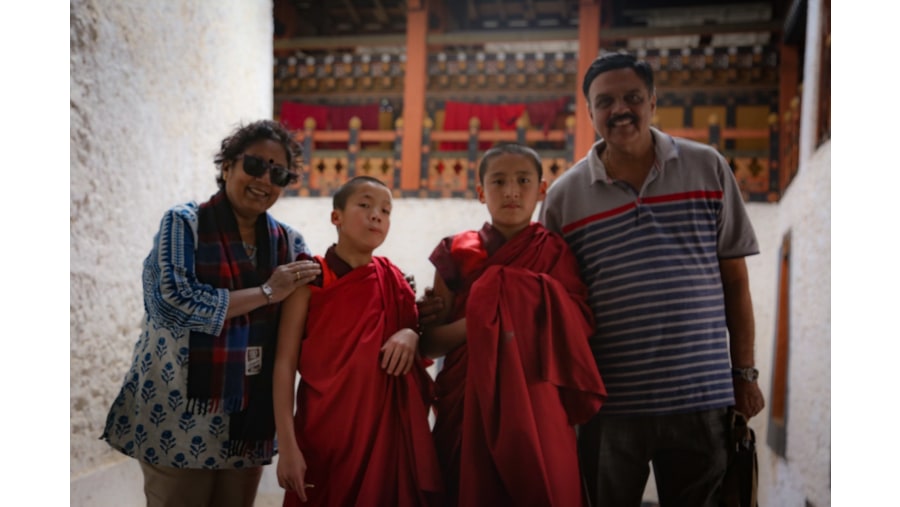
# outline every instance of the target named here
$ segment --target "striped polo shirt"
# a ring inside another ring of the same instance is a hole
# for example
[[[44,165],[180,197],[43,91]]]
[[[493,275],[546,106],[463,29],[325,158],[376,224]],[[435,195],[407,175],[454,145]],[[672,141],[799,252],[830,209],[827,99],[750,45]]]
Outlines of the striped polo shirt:
[[[657,160],[639,193],[623,182],[610,179],[599,156],[606,142],[598,141],[588,154],[552,184],[541,208],[540,221],[566,239],[578,259],[596,321],[596,330],[591,339],[591,348],[609,394],[602,413],[622,415],[670,414],[723,407],[734,404],[728,339],[718,259],[740,257],[758,253],[758,245],[736,181],[725,159],[714,148],[652,130]]]

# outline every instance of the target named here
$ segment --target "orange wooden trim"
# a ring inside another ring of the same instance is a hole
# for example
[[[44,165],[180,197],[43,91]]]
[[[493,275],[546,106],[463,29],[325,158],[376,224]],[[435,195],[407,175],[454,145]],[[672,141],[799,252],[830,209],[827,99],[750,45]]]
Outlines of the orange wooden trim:
[[[579,3],[578,58],[578,68],[575,94],[576,102],[575,106],[574,157],[577,160],[585,156],[597,137],[589,115],[587,102],[582,91],[582,86],[583,77],[593,61],[597,57],[600,46],[601,30],[601,14],[598,0],[583,0]]]
[[[787,385],[790,333],[790,266],[791,244],[790,236],[786,236],[783,240],[781,252],[781,260],[779,274],[779,288],[775,344],[775,358],[773,366],[773,383],[771,389],[770,411],[772,419],[783,423],[787,412]]]
[[[542,131],[526,131],[525,138],[526,136],[526,141],[534,142],[541,141],[555,141],[564,142],[566,139],[566,132],[561,130],[554,130],[552,131],[548,131],[546,134]]]
[[[413,190],[419,188],[422,147],[422,132],[424,124],[426,85],[426,69],[427,59],[426,50],[427,22],[427,8],[423,2],[408,2],[406,44],[407,56],[405,68],[403,104],[403,136],[400,185],[402,190]]]
[[[526,142],[551,141],[564,142],[566,137],[566,132],[562,130],[553,130],[545,133],[539,130],[528,130],[525,134]],[[468,142],[470,135],[469,130],[450,130],[448,131],[432,131],[431,140],[435,142]],[[360,130],[359,135],[360,142],[394,142],[396,138],[396,132],[392,130]],[[477,137],[479,141],[488,142],[515,142],[519,139],[516,131],[481,131]],[[349,131],[344,130],[340,131],[325,130],[312,132],[313,141],[320,142],[349,142]],[[303,133],[298,133],[295,137],[301,144],[307,136]],[[703,129],[694,129],[699,132]]]
[[[314,141],[321,142],[349,142],[349,131],[338,131],[324,130],[322,131],[315,131],[313,134]]]
[[[733,129],[721,129],[721,135],[722,139],[735,139],[733,140],[742,139],[768,139],[770,135],[770,132],[768,128],[764,129],[735,128]]]
[[[791,111],[791,100],[798,94],[799,76],[799,48],[782,43],[780,48],[779,77],[779,119],[784,122],[785,114]],[[791,128],[780,128],[779,133],[779,183],[780,191],[783,192],[793,172],[797,169],[794,165],[794,157],[789,156],[790,147],[794,145],[799,139]]]
[[[452,130],[450,131],[431,131],[431,137],[432,141],[437,141],[446,142],[450,141],[455,142],[467,142],[470,137],[469,131],[459,130]],[[481,133],[479,133],[479,140],[481,140]]]
[[[396,132],[393,130],[376,131],[360,131],[359,136],[361,142],[394,142],[396,139]]]
[[[767,139],[770,134],[769,129],[722,129],[721,134],[721,139]],[[541,130],[527,130],[525,134],[526,142],[552,141],[557,142],[564,142],[566,138],[566,132],[562,130],[552,130],[545,133]],[[397,139],[395,130],[360,130],[359,135],[360,142],[393,142]],[[468,130],[431,131],[431,140],[435,142],[468,142],[470,135]],[[480,142],[515,142],[519,139],[516,131],[491,131],[480,131],[477,137]],[[666,129],[665,133],[673,136],[697,140],[705,140],[709,138],[709,131],[705,128],[683,128],[681,129]],[[322,130],[313,132],[313,139],[317,142],[349,142],[349,131]],[[305,134],[301,132],[296,134],[296,138],[300,143],[306,138]]]

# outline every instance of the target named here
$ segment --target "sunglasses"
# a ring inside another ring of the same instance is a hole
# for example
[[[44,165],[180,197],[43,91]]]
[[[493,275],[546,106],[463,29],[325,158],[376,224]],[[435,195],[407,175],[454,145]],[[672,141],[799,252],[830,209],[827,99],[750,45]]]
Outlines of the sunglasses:
[[[299,177],[297,173],[292,172],[281,166],[273,163],[268,163],[261,158],[255,156],[243,154],[243,171],[250,176],[258,178],[263,176],[268,170],[272,184],[281,187],[285,187],[297,181]]]

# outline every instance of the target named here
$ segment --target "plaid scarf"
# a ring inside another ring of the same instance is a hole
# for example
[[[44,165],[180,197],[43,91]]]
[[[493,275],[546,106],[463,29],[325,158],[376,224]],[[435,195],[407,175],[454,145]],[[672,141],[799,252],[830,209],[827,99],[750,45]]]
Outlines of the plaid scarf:
[[[226,321],[220,334],[216,336],[194,331],[190,333],[188,383],[189,413],[224,413],[229,415],[230,451],[232,455],[253,454],[271,450],[275,430],[272,397],[272,380],[279,305],[267,305]],[[220,191],[199,207],[195,269],[198,280],[214,287],[235,290],[258,286],[268,279],[276,266],[290,261],[287,236],[281,225],[266,213],[259,215],[255,228],[257,251],[257,268],[246,254],[234,214],[224,191]],[[262,347],[262,371],[252,376],[245,375],[247,349],[250,345]]]

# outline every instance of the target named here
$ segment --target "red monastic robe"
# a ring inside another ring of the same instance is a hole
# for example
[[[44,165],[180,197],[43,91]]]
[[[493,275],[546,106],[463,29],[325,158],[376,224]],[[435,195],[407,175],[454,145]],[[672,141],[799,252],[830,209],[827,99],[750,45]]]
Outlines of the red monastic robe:
[[[467,317],[467,343],[448,354],[437,379],[438,401],[434,435],[449,492],[458,499],[458,505],[577,506],[583,503],[574,425],[585,422],[597,412],[607,395],[588,344],[594,325],[575,258],[562,238],[534,223],[488,257],[475,230],[454,236],[449,250],[465,282],[455,297],[456,318]]]
[[[359,267],[337,279],[322,260],[324,288],[313,288],[299,363],[301,378],[298,390],[295,429],[299,446],[307,462],[306,482],[315,486],[306,490],[309,502],[303,503],[291,491],[286,495],[284,505],[323,506],[413,506],[436,505],[443,486],[427,419],[433,390],[424,362],[419,360],[408,375],[390,376],[380,366],[382,345],[394,332],[405,327],[416,329],[417,317],[414,294],[400,271],[385,258],[375,257],[369,265]]]

